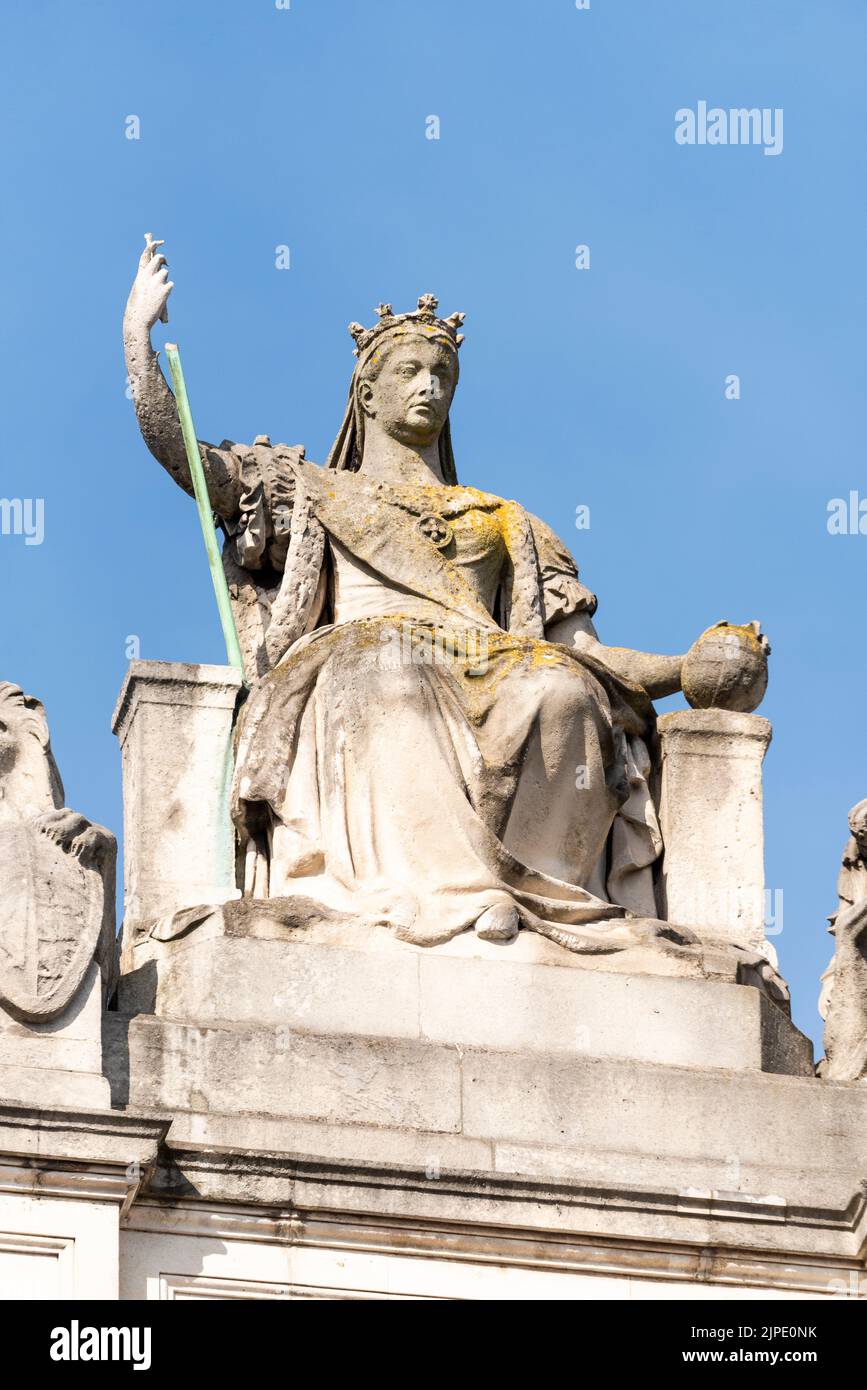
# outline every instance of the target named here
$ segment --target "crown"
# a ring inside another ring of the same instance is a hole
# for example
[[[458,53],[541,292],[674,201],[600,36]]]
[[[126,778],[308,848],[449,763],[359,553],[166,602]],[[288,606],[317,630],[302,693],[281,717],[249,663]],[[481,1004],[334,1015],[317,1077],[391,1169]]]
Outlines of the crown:
[[[416,324],[423,331],[438,332],[450,338],[457,349],[465,337],[458,331],[465,319],[465,313],[454,313],[444,320],[436,316],[439,301],[432,294],[424,294],[417,300],[417,310],[395,315],[392,306],[386,303],[379,304],[376,309],[379,319],[378,323],[369,329],[356,322],[349,324],[348,330],[355,341],[355,357],[359,356],[384,333],[402,324]]]

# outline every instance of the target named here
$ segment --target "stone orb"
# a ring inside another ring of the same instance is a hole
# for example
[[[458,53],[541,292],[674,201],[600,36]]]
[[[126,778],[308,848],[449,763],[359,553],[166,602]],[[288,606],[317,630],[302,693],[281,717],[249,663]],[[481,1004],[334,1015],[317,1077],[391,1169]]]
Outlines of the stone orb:
[[[760,704],[767,687],[770,647],[757,622],[742,626],[721,622],[703,632],[685,656],[682,667],[682,688],[688,703],[694,708],[713,708],[750,713]]]

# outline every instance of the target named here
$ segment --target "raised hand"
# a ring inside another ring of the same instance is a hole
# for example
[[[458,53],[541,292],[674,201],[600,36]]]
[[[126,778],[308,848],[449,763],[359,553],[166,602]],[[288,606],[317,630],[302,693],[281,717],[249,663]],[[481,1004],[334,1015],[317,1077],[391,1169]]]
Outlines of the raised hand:
[[[188,494],[193,495],[193,486],[175,401],[159,365],[158,354],[151,341],[151,330],[157,319],[167,321],[166,304],[173,285],[168,276],[166,257],[159,249],[165,244],[148,233],[124,313],[123,336],[127,376],[127,395],[132,399],[143,438],[156,459]],[[238,461],[231,451],[213,450],[207,445],[202,453],[211,502],[220,515],[233,516],[238,507],[241,490]]]
[[[146,245],[140,257],[137,273],[128,298],[125,317],[129,326],[147,333],[158,319],[168,322],[167,302],[174,283],[169,281],[166,256],[157,250],[165,243],[161,240],[154,240],[148,232],[145,237]]]

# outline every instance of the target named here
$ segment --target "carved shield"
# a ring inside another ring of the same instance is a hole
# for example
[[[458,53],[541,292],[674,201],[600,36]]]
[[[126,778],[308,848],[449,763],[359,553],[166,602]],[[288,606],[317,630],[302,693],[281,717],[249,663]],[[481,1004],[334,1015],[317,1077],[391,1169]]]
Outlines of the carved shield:
[[[98,869],[83,866],[74,855],[64,851],[46,835],[27,823],[0,826],[0,997],[19,1016],[32,1021],[47,1020],[61,1012],[73,998],[96,951],[102,924],[104,901],[103,879]]]

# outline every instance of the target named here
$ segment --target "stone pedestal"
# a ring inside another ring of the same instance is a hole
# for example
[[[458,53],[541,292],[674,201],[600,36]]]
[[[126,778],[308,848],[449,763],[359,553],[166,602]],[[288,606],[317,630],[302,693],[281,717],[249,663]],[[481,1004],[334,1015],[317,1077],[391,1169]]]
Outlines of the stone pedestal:
[[[137,660],[131,663],[111,724],[121,743],[124,795],[125,920],[129,923],[167,915],[182,907],[225,900],[236,893],[234,843],[229,807],[232,768],[231,731],[241,680],[234,667]]]
[[[508,943],[480,942],[471,931],[435,949],[410,946],[383,929],[330,918],[304,899],[235,900],[228,798],[230,735],[238,681],[229,669],[136,662],[124,687],[115,722],[124,749],[128,936],[115,1011],[101,1015],[95,966],[70,1013],[48,1024],[22,1026],[0,1013],[0,1297],[143,1299],[794,1299],[867,1297],[867,1086],[816,1079],[808,1042],[760,986],[761,975],[723,939],[761,943],[761,903],[731,920],[732,893],[762,889],[760,767],[770,726],[751,716],[693,712],[664,717],[666,867],[670,914],[709,932],[694,950],[661,939],[609,956],[576,956],[533,932]],[[701,869],[704,899],[691,891]]]
[[[665,846],[662,881],[662,912],[669,921],[707,930],[722,938],[761,949],[766,948],[761,765],[771,738],[771,724],[762,716],[719,710],[691,709],[664,714],[658,721],[662,755],[661,827]]]
[[[116,1106],[174,1117],[157,1169],[130,1212],[121,1237],[121,1298],[405,1298],[552,1299],[864,1297],[867,1293],[864,1135],[867,1131],[867,1087],[818,1081],[809,1070],[809,1047],[772,1002],[747,985],[590,969],[525,932],[511,945],[478,942],[468,933],[448,950],[409,947],[384,933],[342,940],[317,926],[294,930],[252,915],[243,933],[232,905],[173,941],[144,940],[133,949],[133,969],[122,984],[120,1012],[106,1019],[106,1050]]]
[[[812,1046],[778,1005],[758,988],[736,983],[736,966],[713,979],[712,961],[696,960],[692,978],[679,974],[684,962],[657,949],[658,967],[669,966],[669,976],[606,969],[606,958],[575,955],[528,931],[509,943],[485,943],[469,932],[441,946],[424,948],[397,941],[386,930],[315,922],[293,927],[274,919],[272,904],[231,903],[173,941],[146,939],[128,949],[117,995],[121,1013],[151,1015],[179,1026],[164,1034],[178,1037],[157,1069],[164,1087],[193,1035],[206,1029],[213,1060],[194,1083],[207,1105],[243,1109],[248,1099],[248,1078],[255,1072],[266,1087],[270,1114],[294,1113],[291,1078],[297,1074],[297,1059],[287,1037],[317,1034],[324,1067],[332,1049],[351,1070],[353,1051],[387,1043],[393,1056],[391,1088],[397,1095],[406,1058],[404,1042],[595,1058],[612,1057],[680,1065],[813,1076]],[[164,1093],[162,1105],[183,1104],[181,1092]],[[192,1075],[183,1064],[177,1078],[184,1094]]]

